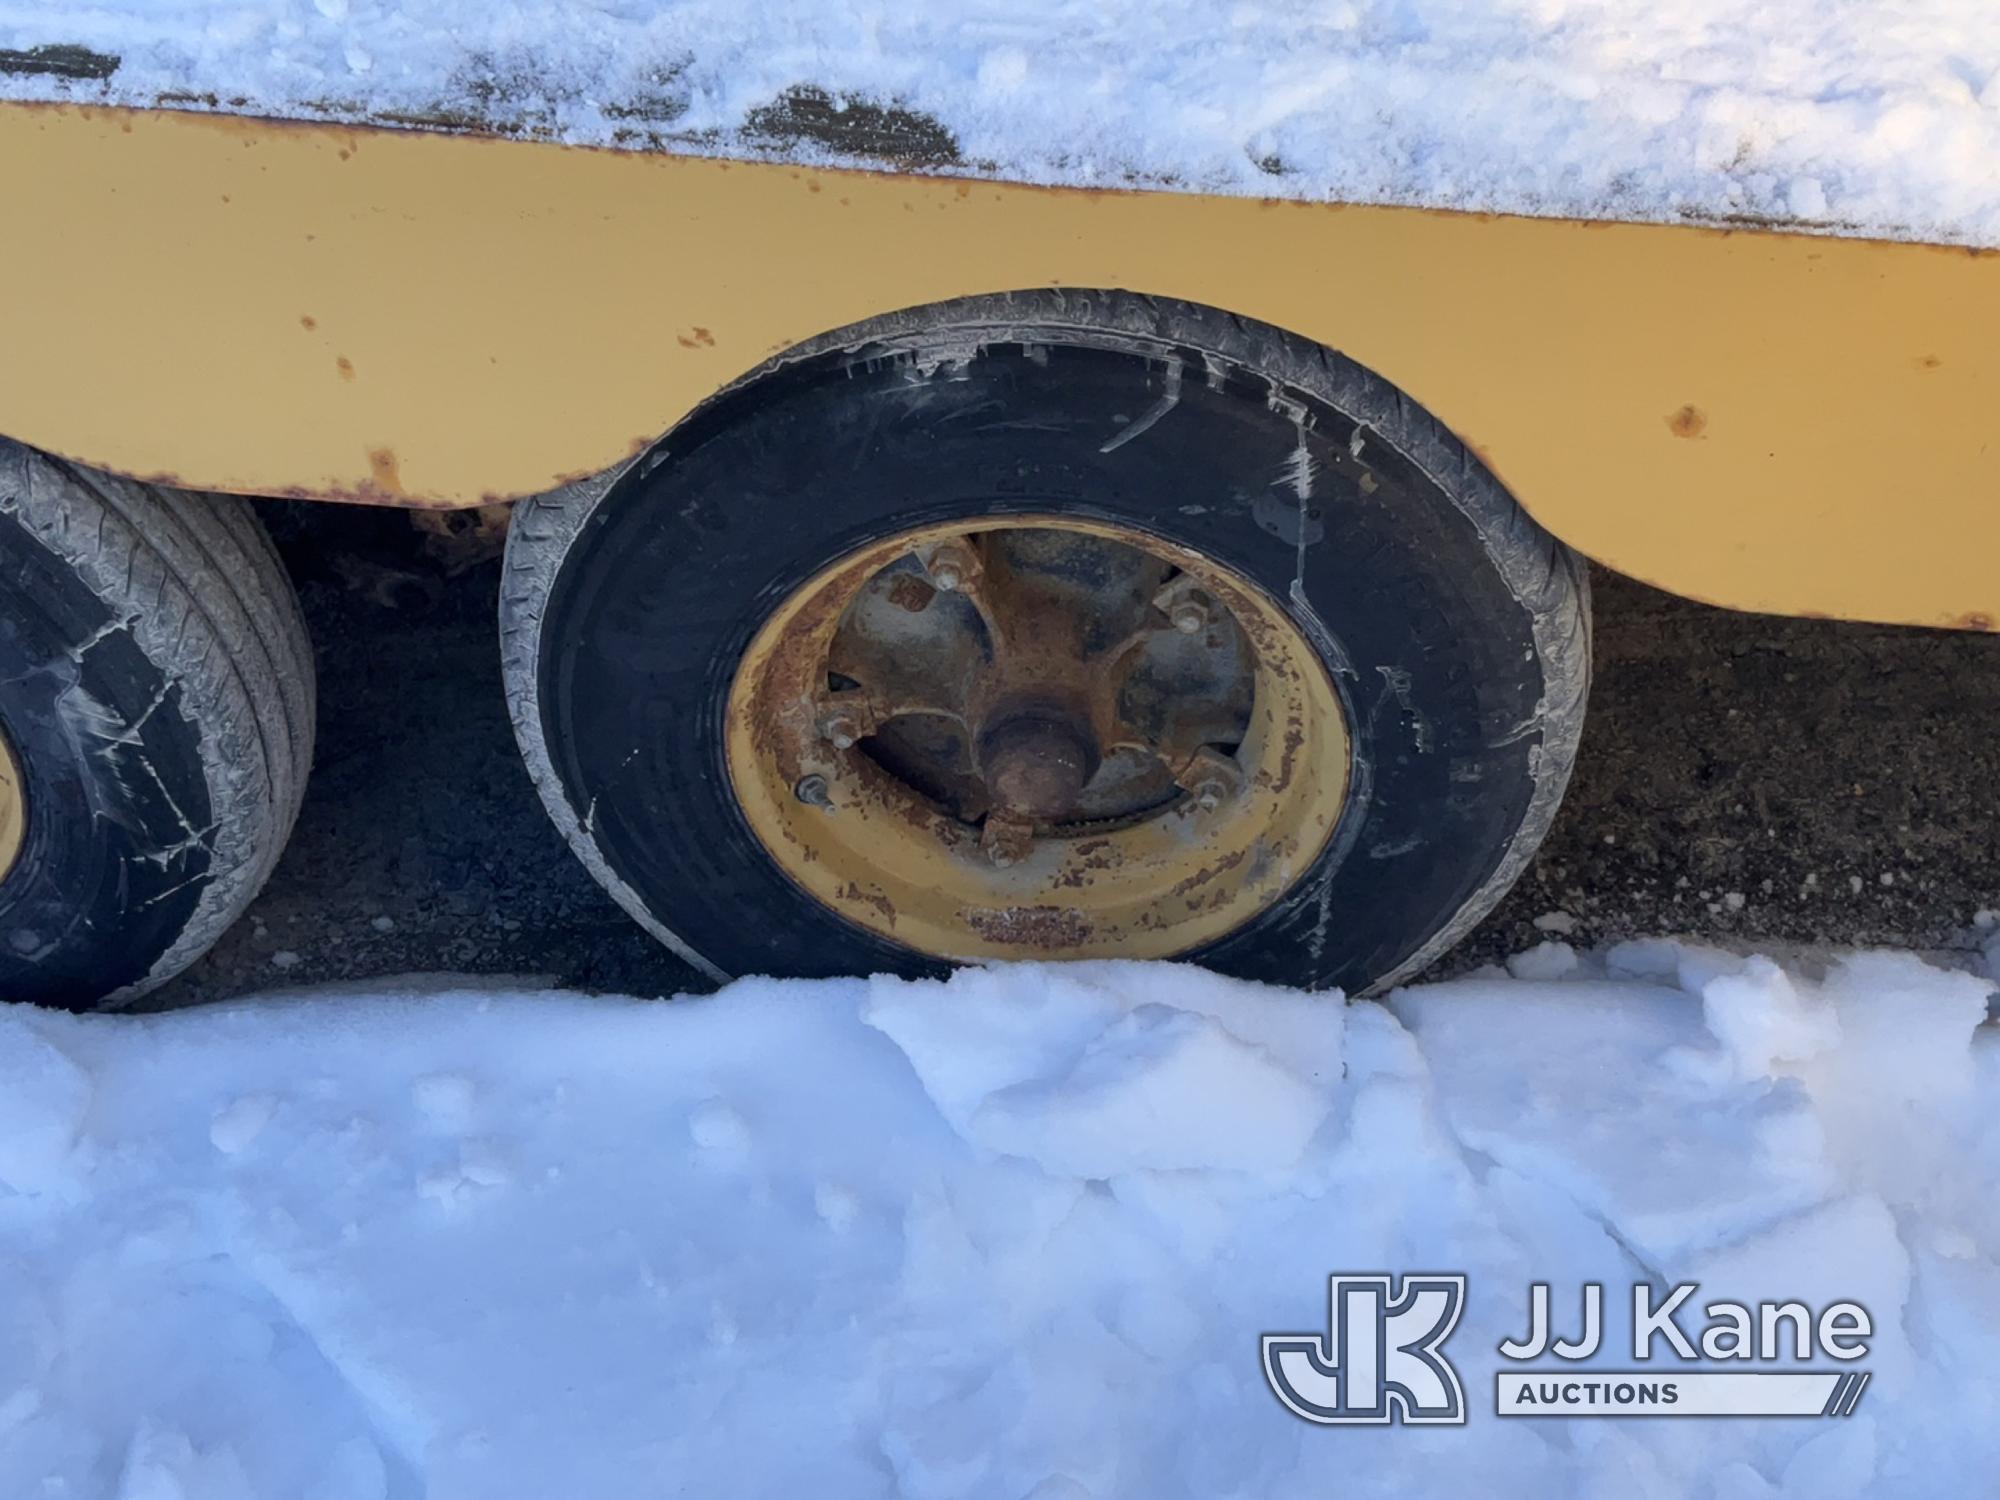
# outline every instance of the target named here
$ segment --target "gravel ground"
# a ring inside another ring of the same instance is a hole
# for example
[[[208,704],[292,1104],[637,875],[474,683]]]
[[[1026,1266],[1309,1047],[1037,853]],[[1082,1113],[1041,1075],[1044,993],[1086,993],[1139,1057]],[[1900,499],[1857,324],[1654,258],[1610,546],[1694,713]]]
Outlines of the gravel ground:
[[[1563,810],[1535,865],[1495,913],[1438,971],[1452,972],[1559,935],[1579,944],[1631,935],[1691,935],[1732,942],[1970,950],[1974,914],[2000,904],[2000,637],[1738,615],[1682,600],[1599,570],[1596,582],[1596,682],[1580,760]],[[545,976],[568,987],[656,994],[705,987],[697,976],[646,937],[588,878],[549,824],[516,753],[502,697],[494,630],[499,564],[490,560],[451,578],[418,550],[404,517],[390,513],[272,502],[264,511],[297,577],[318,654],[320,726],[316,766],[294,838],[264,893],[210,955],[153,998],[162,1009],[272,987],[427,971]]]

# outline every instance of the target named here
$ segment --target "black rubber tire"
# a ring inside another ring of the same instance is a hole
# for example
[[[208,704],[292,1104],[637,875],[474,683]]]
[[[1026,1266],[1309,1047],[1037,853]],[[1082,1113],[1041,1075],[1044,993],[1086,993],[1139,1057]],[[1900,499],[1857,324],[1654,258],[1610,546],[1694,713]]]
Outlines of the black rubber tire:
[[[1553,817],[1577,749],[1588,682],[1587,588],[1581,561],[1539,528],[1457,440],[1401,393],[1331,350],[1207,308],[1118,293],[1039,292],[973,298],[844,329],[780,357],[712,399],[624,472],[523,504],[512,525],[501,611],[506,676],[517,734],[550,813],[584,861],[633,916],[711,975],[933,972],[942,966],[844,922],[800,893],[747,829],[728,788],[720,726],[739,653],[779,600],[838,555],[903,528],[965,516],[1060,511],[1122,522],[1202,550],[1279,597],[1321,652],[1344,699],[1353,745],[1349,803],[1325,853],[1280,902],[1237,932],[1183,957],[1231,974],[1312,988],[1379,989],[1418,970],[1474,926],[1520,873]]]
[[[0,439],[0,727],[24,776],[27,822],[21,854],[0,883],[0,998],[80,1009],[120,1006],[162,983],[204,953],[260,888],[283,848],[303,792],[312,752],[314,693],[310,647],[291,582],[249,504],[231,497],[163,491],[82,468]]]

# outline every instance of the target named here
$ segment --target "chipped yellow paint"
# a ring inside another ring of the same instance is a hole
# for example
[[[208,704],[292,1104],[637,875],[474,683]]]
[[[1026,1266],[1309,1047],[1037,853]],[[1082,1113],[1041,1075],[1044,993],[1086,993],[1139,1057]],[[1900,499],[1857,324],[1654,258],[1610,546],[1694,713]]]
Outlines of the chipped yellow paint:
[[[25,839],[27,809],[20,768],[4,735],[0,733],[0,880],[4,880],[13,868]]]
[[[42,205],[0,239],[0,283],[12,288],[0,380],[0,432],[103,467],[214,488],[454,507],[537,491],[619,462],[727,380],[804,337],[897,308],[982,292],[1052,285],[1117,287],[1208,303],[1327,342],[1397,383],[1468,440],[1542,523],[1590,556],[1667,588],[1732,607],[1971,627],[2000,618],[1993,521],[2000,485],[2000,255],[1900,244],[1166,194],[1092,192],[575,149],[537,143],[163,113],[0,104],[0,184],[9,203]]]

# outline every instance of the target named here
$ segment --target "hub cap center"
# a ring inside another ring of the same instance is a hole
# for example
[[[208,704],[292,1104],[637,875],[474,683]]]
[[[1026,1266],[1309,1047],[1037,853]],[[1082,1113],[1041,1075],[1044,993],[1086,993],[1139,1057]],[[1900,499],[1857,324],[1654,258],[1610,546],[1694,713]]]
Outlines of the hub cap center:
[[[1084,788],[1098,768],[1100,757],[1087,732],[1051,716],[1034,715],[1010,718],[984,736],[981,758],[982,780],[995,810],[1034,822],[1059,822],[1073,811]]]

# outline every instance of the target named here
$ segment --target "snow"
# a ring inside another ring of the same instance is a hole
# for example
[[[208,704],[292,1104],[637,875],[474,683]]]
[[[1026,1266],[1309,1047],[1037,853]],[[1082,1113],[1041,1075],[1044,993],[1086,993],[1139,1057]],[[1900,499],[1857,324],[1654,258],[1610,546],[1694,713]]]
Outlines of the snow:
[[[108,78],[62,78],[35,59],[0,67],[0,97],[189,105],[335,121],[417,117],[575,143],[833,160],[825,139],[790,140],[769,106],[803,87],[843,112],[856,101],[910,111],[927,155],[944,169],[1030,182],[1176,188],[1235,194],[1676,222],[1772,222],[1828,231],[2000,246],[2000,9],[1984,0],[1686,0],[1669,8],[1636,0],[1237,0],[1229,5],[1163,7],[1144,0],[868,0],[567,0],[538,6],[478,5],[466,0],[102,0],[87,6],[0,0],[0,50],[81,45],[117,62]]]
[[[1780,964],[1662,940],[1534,961],[1353,1006],[1162,965],[1012,966],[962,972],[947,982],[743,980],[716,997],[664,1003],[392,983],[369,993],[301,993],[158,1017],[77,1017],[0,1006],[0,1493],[169,1500],[685,1494],[954,1497],[1239,1496],[1416,1494],[1813,1497],[1981,1492],[2000,1460],[2000,1199],[1992,1191],[2000,1065],[1990,981],[1889,953]],[[1528,1284],[1549,1281],[1559,1319],[1572,1318],[1581,1281],[1605,1283],[1608,1345],[1625,1288],[1640,1278],[1742,1300],[1861,1301],[1873,1315],[1867,1400],[1846,1420],[1501,1420],[1490,1409],[1499,1341],[1525,1332]],[[1354,1435],[1299,1423],[1263,1385],[1257,1336],[1323,1320],[1331,1271],[1463,1271],[1469,1306],[1448,1347],[1473,1404],[1468,1427]]]
[[[1512,956],[1506,962],[1507,972],[1516,979],[1533,981],[1560,979],[1574,972],[1578,968],[1579,957],[1575,949],[1567,942],[1547,940],[1533,948]]]

